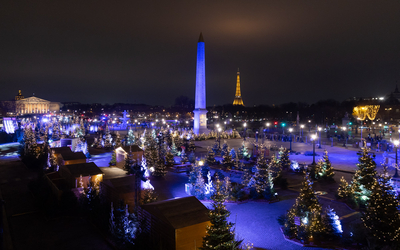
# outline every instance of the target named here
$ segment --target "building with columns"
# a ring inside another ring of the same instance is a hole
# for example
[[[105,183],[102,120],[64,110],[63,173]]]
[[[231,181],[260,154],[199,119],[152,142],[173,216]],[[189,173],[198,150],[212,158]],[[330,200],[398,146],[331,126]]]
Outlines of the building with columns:
[[[61,103],[57,102],[53,102],[39,98],[34,96],[25,98],[22,95],[20,90],[19,92],[19,96],[22,96],[22,98],[16,98],[15,103],[15,108],[16,114],[22,115],[25,114],[43,114],[51,112],[56,112],[58,113],[60,111]]]

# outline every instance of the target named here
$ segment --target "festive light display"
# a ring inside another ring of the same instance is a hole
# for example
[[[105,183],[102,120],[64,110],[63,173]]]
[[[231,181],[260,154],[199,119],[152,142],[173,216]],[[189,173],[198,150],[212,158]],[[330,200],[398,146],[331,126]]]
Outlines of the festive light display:
[[[380,107],[380,105],[366,105],[364,106],[357,106],[353,108],[353,116],[360,120],[364,120],[368,117],[371,121],[375,119]]]

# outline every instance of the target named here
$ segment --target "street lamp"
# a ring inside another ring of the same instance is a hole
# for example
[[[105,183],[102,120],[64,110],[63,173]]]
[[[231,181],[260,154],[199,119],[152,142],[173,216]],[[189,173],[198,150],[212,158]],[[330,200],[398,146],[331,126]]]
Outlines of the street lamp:
[[[303,138],[303,133],[304,125],[302,125],[304,124],[300,125],[301,129],[301,138]]]
[[[321,145],[321,132],[322,128],[320,127],[318,127],[319,135],[319,147],[317,147],[321,149],[322,148]]]
[[[398,178],[399,177],[398,172],[398,158],[397,154],[398,154],[397,152],[399,144],[399,140],[396,140],[393,142],[395,146],[395,173],[393,177],[396,178]]]
[[[290,128],[288,129],[290,134],[289,138],[290,144],[290,153],[292,150],[292,134],[293,128]]]
[[[311,165],[314,166],[316,165],[315,160],[315,141],[317,137],[316,133],[315,135],[314,133],[312,136],[311,134],[311,138],[313,142],[313,161]]]
[[[346,141],[345,139],[344,147],[346,147],[347,142],[347,138],[348,138],[346,133],[345,130],[346,132],[346,127],[342,127],[342,129],[344,132],[343,131]]]
[[[220,138],[221,140],[220,135],[221,129],[219,126],[217,130],[218,130],[218,138],[219,146],[219,150],[221,150],[220,143]]]
[[[243,124],[244,128],[244,140],[246,140],[246,134],[247,130],[246,132],[247,123],[246,122]]]

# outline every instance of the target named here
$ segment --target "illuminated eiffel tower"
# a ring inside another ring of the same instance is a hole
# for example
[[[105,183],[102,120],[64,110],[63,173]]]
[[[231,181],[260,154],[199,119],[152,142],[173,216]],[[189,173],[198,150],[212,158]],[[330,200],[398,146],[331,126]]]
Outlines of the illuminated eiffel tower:
[[[238,68],[237,77],[236,92],[234,100],[233,105],[239,105],[244,106],[243,101],[241,96],[240,83],[240,73]]]

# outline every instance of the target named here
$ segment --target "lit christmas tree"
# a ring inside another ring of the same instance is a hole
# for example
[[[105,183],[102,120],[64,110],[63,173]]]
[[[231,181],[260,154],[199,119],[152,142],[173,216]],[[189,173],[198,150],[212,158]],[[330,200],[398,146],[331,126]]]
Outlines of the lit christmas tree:
[[[368,153],[368,149],[364,147],[362,154],[359,158],[359,162],[357,165],[358,169],[353,177],[352,185],[351,186],[354,197],[359,203],[364,204],[367,202],[372,191],[373,185],[375,185],[377,171],[376,170],[376,164],[372,157]]]
[[[284,233],[289,236],[297,238],[303,240],[307,240],[326,233],[326,229],[323,224],[321,216],[322,208],[314,191],[312,185],[309,174],[307,173],[304,180],[300,193],[294,204],[287,214],[286,216],[286,220],[284,223]],[[300,226],[296,226],[295,221],[297,217],[301,224]]]
[[[238,150],[238,155],[240,160],[242,160],[248,158],[248,151],[247,147],[246,147],[244,142],[243,142],[241,147]]]
[[[211,195],[213,209],[209,211],[209,216],[211,224],[210,226],[207,226],[207,231],[206,235],[203,239],[203,246],[199,249],[204,250],[220,249],[223,250],[234,249],[238,247],[241,242],[235,241],[235,236],[232,227],[235,225],[232,223],[227,221],[228,216],[229,218],[230,212],[226,208],[224,204],[227,197],[223,184],[217,177],[214,183],[214,192],[212,196]]]
[[[178,156],[178,153],[177,148],[175,144],[173,137],[172,139],[171,152],[174,156]]]
[[[170,152],[172,151],[168,150],[165,157],[166,166],[171,167],[173,166],[175,162],[174,159],[174,155]]]
[[[242,183],[242,184],[244,187],[248,187],[253,177],[253,175],[250,170],[243,170],[243,173],[241,177]]]
[[[112,146],[112,137],[109,130],[108,124],[106,124],[105,136],[104,141],[104,148],[111,148]]]
[[[111,159],[109,163],[110,168],[112,166],[116,166],[117,161],[116,160],[116,154],[114,150],[113,151],[111,157]]]
[[[207,166],[208,165],[210,166],[215,164],[216,162],[215,158],[215,154],[212,148],[208,147],[208,151],[206,159]]]
[[[327,150],[324,151],[323,159],[319,160],[316,167],[315,168],[315,174],[314,178],[317,179],[333,180],[334,173],[333,168],[329,159]]]
[[[159,158],[156,163],[156,165],[153,172],[152,171],[152,175],[157,177],[161,177],[165,176],[167,172],[164,160],[165,159]]]
[[[232,159],[236,159],[237,157],[237,156],[236,152],[234,148],[233,147],[230,151],[230,154]]]
[[[116,134],[116,138],[114,144],[114,148],[117,148],[122,146],[122,145],[119,132],[117,130]]]
[[[150,139],[150,141],[146,139],[146,142],[147,146],[145,147],[144,154],[147,163],[147,167],[153,171],[156,167],[159,157],[158,147],[153,139]]]
[[[143,196],[142,194],[141,205],[142,205],[157,201],[158,197],[158,196],[154,190],[152,189],[144,189],[142,192]]]
[[[114,210],[113,206],[111,203],[110,224],[110,231],[116,243],[121,246],[133,244],[136,237],[136,233],[138,232],[138,223],[135,215],[128,212],[128,205],[125,206],[121,203],[120,207]]]
[[[330,239],[336,239],[341,237],[343,232],[341,223],[339,219],[339,217],[333,209],[328,206],[328,207],[325,208],[325,214],[322,218],[322,221],[326,230],[327,238]]]
[[[345,180],[343,176],[340,178],[340,182],[339,187],[337,191],[336,197],[339,199],[345,199],[349,198],[352,194],[352,192],[350,184]]]
[[[131,130],[133,129],[129,129],[127,138],[127,142],[126,145],[128,146],[135,145],[136,143],[136,138],[133,131]]]
[[[384,167],[384,171],[372,185],[371,193],[368,200],[366,210],[363,214],[362,219],[370,237],[380,249],[387,247],[389,247],[384,249],[398,249],[400,241],[400,214],[398,210],[399,205],[400,205],[393,188],[390,183],[391,178],[388,174],[387,167]]]
[[[224,143],[222,146],[221,153],[221,157],[223,157],[228,154],[229,154],[229,148],[227,143],[226,142],[225,140]]]
[[[124,167],[123,169],[129,173],[129,172],[133,170],[131,170],[134,164],[133,156],[132,152],[129,152],[126,156],[125,160]],[[113,155],[115,152],[116,151],[113,151]]]
[[[279,150],[279,161],[282,166],[282,169],[289,169],[291,162],[289,158],[289,150],[286,148],[281,147]]]
[[[195,152],[196,149],[193,137],[192,136],[189,140],[188,147],[188,151],[193,152]]]
[[[231,151],[229,149],[229,147],[226,149],[226,153],[224,153],[223,158],[223,162],[224,166],[229,168],[231,167],[233,163],[231,154],[227,152]]]
[[[186,153],[184,149],[183,149],[181,153],[181,164],[184,164],[189,161]]]
[[[218,155],[220,153],[219,142],[216,140],[214,143],[213,147],[212,148],[212,149],[214,153],[214,155]]]
[[[282,168],[282,164],[280,164],[280,160],[274,155],[272,155],[270,162],[268,165],[268,170],[269,170],[271,174],[274,179],[279,178],[281,176]]]
[[[60,138],[60,129],[59,124],[56,120],[53,124],[52,129],[52,137],[53,141],[55,140],[59,140]]]
[[[257,159],[256,172],[254,176],[254,182],[252,183],[251,190],[251,196],[256,199],[258,198],[262,198],[269,199],[273,198],[275,192],[273,187],[273,183],[272,176],[269,170],[268,169],[268,165],[266,159],[263,155],[260,155]]]

